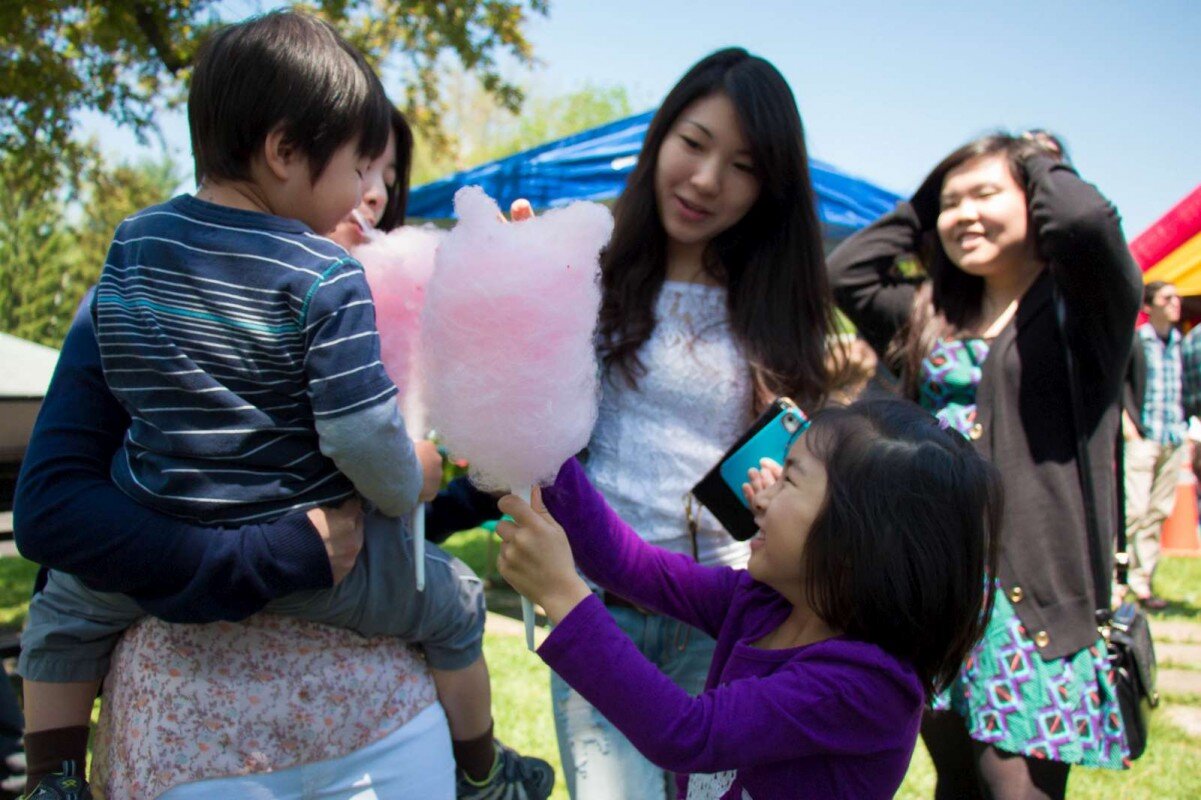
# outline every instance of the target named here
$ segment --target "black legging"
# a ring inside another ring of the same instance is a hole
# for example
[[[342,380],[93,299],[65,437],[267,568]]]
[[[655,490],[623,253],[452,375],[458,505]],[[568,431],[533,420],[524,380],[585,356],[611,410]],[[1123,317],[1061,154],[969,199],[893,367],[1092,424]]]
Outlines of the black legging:
[[[969,736],[963,719],[954,712],[927,712],[923,718],[921,734],[937,773],[935,800],[1062,800],[1065,796],[1070,765],[1060,762],[1019,756],[973,740]]]

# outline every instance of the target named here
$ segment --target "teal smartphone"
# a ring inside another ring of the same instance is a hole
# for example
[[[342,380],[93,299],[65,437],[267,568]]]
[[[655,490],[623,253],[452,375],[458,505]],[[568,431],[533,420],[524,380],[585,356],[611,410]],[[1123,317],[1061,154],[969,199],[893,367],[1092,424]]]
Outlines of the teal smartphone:
[[[753,515],[742,493],[742,484],[746,482],[748,468],[759,467],[761,458],[767,457],[782,464],[791,445],[809,425],[809,420],[790,398],[780,397],[775,400],[692,489],[692,494],[736,540],[745,540],[754,536],[757,530]]]
[[[809,420],[799,408],[793,406],[783,408],[744,444],[722,461],[719,471],[722,479],[745,507],[750,508],[742,492],[742,485],[748,481],[748,469],[759,468],[761,458],[769,458],[779,464],[783,464],[791,445],[809,425]]]

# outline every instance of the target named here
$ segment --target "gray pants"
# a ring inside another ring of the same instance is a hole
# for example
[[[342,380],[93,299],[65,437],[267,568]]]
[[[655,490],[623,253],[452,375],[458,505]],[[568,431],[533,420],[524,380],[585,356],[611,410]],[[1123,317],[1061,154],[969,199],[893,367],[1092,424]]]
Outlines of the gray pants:
[[[485,606],[482,582],[465,564],[434,545],[426,545],[426,585],[423,592],[416,592],[411,538],[407,521],[369,512],[365,520],[364,545],[351,572],[334,589],[297,592],[269,603],[265,611],[352,630],[364,636],[393,636],[422,647],[431,668],[455,671],[469,666],[481,656]],[[54,683],[99,680],[107,674],[111,653],[121,633],[146,613],[127,595],[92,591],[71,575],[51,570],[46,587],[31,599],[17,671],[25,679]]]

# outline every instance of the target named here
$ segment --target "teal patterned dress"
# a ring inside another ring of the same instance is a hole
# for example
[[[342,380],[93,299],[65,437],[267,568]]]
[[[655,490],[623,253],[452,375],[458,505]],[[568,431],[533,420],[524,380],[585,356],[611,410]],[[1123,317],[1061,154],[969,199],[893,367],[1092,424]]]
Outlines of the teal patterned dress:
[[[1101,638],[1087,648],[1059,659],[1043,660],[1005,594],[998,587],[993,613],[982,640],[972,649],[954,683],[932,700],[934,710],[952,710],[964,718],[971,738],[1007,752],[1076,765],[1122,769],[1130,764],[1115,693],[1113,673]],[[923,363],[919,401],[948,427],[968,436],[976,422],[975,394],[989,346],[984,339],[940,340]]]

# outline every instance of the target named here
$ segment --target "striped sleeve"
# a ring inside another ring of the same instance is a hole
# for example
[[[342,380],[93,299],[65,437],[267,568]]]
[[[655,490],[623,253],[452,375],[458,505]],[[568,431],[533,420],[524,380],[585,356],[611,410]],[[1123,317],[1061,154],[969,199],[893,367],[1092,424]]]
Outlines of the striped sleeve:
[[[301,326],[307,343],[305,365],[311,407],[316,418],[333,418],[365,409],[395,397],[397,389],[387,375],[380,359],[380,347],[373,302],[362,267],[349,257],[325,271],[309,290],[301,315]]]

